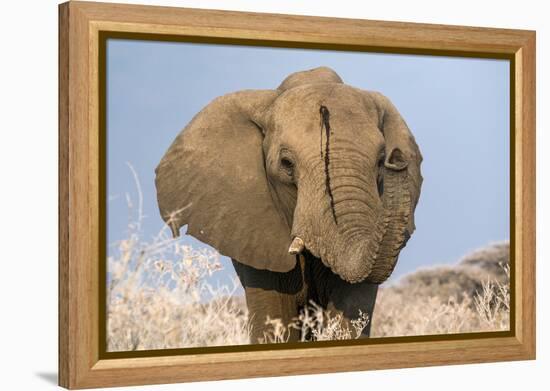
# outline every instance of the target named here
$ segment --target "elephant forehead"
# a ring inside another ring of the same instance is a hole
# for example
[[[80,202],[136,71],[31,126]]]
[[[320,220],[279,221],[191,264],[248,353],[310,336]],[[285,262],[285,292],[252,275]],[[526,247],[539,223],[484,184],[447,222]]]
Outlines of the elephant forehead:
[[[270,121],[272,129],[280,131],[303,132],[318,131],[321,124],[321,115],[320,110],[322,106],[328,111],[330,124],[337,126],[343,131],[354,131],[358,128],[369,127],[378,123],[378,113],[375,108],[365,102],[364,97],[355,88],[340,84],[330,83],[300,86],[287,91],[280,96],[273,105],[270,114]]]
[[[296,87],[281,94],[275,101],[271,111],[272,117],[275,121],[290,117],[297,119],[305,119],[312,118],[318,120],[320,106],[324,106],[328,108],[331,114],[338,116],[343,116],[353,114],[358,115],[365,114],[369,111],[362,95],[354,88],[346,85],[333,83],[307,85]]]

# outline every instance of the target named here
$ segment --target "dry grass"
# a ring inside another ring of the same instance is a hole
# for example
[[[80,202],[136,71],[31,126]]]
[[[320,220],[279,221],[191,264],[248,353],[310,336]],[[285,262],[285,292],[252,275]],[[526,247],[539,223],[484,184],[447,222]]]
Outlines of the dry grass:
[[[231,287],[223,286],[216,288],[206,282],[207,278],[221,268],[218,254],[207,250],[198,251],[171,239],[167,239],[150,245],[138,242],[136,235],[119,243],[119,256],[108,258],[108,269],[111,274],[108,290],[108,347],[110,351],[118,351],[225,345],[230,344],[248,344],[248,331],[246,310],[241,300],[233,300],[233,293],[238,285]]]
[[[372,325],[371,336],[377,337],[444,334],[489,331],[501,331],[509,329],[509,271],[508,256],[509,246],[507,242],[490,245],[463,258],[456,266],[444,266],[421,269],[406,276],[396,283],[380,289]]]
[[[249,344],[248,314],[243,296],[233,295],[239,286],[236,279],[232,286],[212,287],[208,278],[222,269],[219,254],[205,249],[194,249],[170,237],[167,226],[149,241],[142,239],[141,228],[143,217],[141,210],[142,198],[137,177],[130,166],[136,180],[139,201],[136,207],[127,196],[130,215],[135,215],[129,225],[127,239],[112,244],[108,256],[107,333],[109,351],[123,351]],[[492,245],[468,255],[455,266],[443,266],[419,270],[406,276],[390,286],[381,287],[372,323],[371,336],[376,337],[441,334],[505,330],[509,328],[509,291],[508,242]],[[279,319],[265,319],[271,330],[264,335],[264,343],[287,342],[291,330],[299,329],[302,340],[319,341],[358,338],[370,320],[364,313],[349,326],[344,326],[341,318],[325,311],[313,302],[291,325],[283,325]]]
[[[333,314],[325,310],[312,301],[309,306],[303,310],[295,321],[288,325],[284,325],[280,319],[267,318],[265,324],[269,326],[268,331],[264,333],[264,337],[261,343],[281,343],[288,342],[290,336],[291,330],[298,330],[300,334],[301,342],[356,339],[360,337],[363,330],[368,324],[369,320],[368,315],[360,311],[360,315],[357,319],[351,320],[351,325],[347,326],[344,321],[341,314]]]

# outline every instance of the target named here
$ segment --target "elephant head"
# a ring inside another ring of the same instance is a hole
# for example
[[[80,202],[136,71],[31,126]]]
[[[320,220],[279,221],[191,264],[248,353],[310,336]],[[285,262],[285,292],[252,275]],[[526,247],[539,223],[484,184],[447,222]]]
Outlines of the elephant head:
[[[393,271],[399,253],[415,228],[413,215],[419,196],[422,179],[420,171],[421,154],[409,129],[392,103],[381,94],[362,90],[345,84],[333,70],[323,67],[289,75],[276,90],[244,90],[219,97],[199,112],[173,142],[156,169],[157,198],[162,218],[169,224],[175,237],[181,226],[188,224],[187,233],[212,246],[223,254],[255,268],[284,273],[296,266],[296,252],[308,251],[346,281],[353,283],[365,280],[381,284]]]

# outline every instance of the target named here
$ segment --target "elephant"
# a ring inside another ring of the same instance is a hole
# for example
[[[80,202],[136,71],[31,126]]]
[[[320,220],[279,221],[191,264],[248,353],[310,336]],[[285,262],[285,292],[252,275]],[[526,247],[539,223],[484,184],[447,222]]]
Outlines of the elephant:
[[[218,97],[201,110],[175,139],[156,168],[157,200],[161,216],[176,238],[181,227],[187,225],[187,233],[217,249],[220,254],[230,257],[244,290],[249,314],[252,344],[260,342],[267,330],[266,317],[279,319],[285,324],[290,323],[311,300],[349,324],[362,310],[371,320],[360,337],[369,337],[378,286],[392,274],[400,252],[415,229],[414,214],[423,180],[420,169],[422,156],[413,135],[394,105],[383,94],[346,85],[334,70],[326,66],[290,74],[276,89],[241,90]],[[293,332],[288,341],[304,339],[297,332]]]

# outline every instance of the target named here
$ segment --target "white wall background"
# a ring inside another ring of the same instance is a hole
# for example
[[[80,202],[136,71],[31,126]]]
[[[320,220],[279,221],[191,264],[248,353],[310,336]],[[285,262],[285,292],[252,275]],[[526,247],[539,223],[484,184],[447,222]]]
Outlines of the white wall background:
[[[53,389],[56,383],[57,359],[57,0],[3,1],[1,8],[0,34],[2,53],[0,64],[0,123],[0,214],[1,218],[0,275],[1,320],[0,381],[2,389],[18,390]],[[549,377],[544,371],[550,369],[549,318],[550,307],[543,302],[550,296],[547,258],[550,254],[548,213],[549,177],[544,171],[550,167],[550,138],[545,130],[548,125],[548,77],[549,15],[543,3],[529,0],[515,1],[493,1],[463,0],[450,2],[421,0],[389,0],[381,2],[310,0],[302,1],[280,0],[259,1],[247,0],[162,0],[139,1],[135,3],[265,12],[495,27],[531,29],[537,30],[538,107],[537,122],[537,180],[538,282],[537,295],[538,361],[471,365],[263,379],[200,383],[151,387],[146,389],[229,390],[332,388],[358,387],[372,389],[453,390],[495,389],[499,390],[542,389],[538,385]]]

